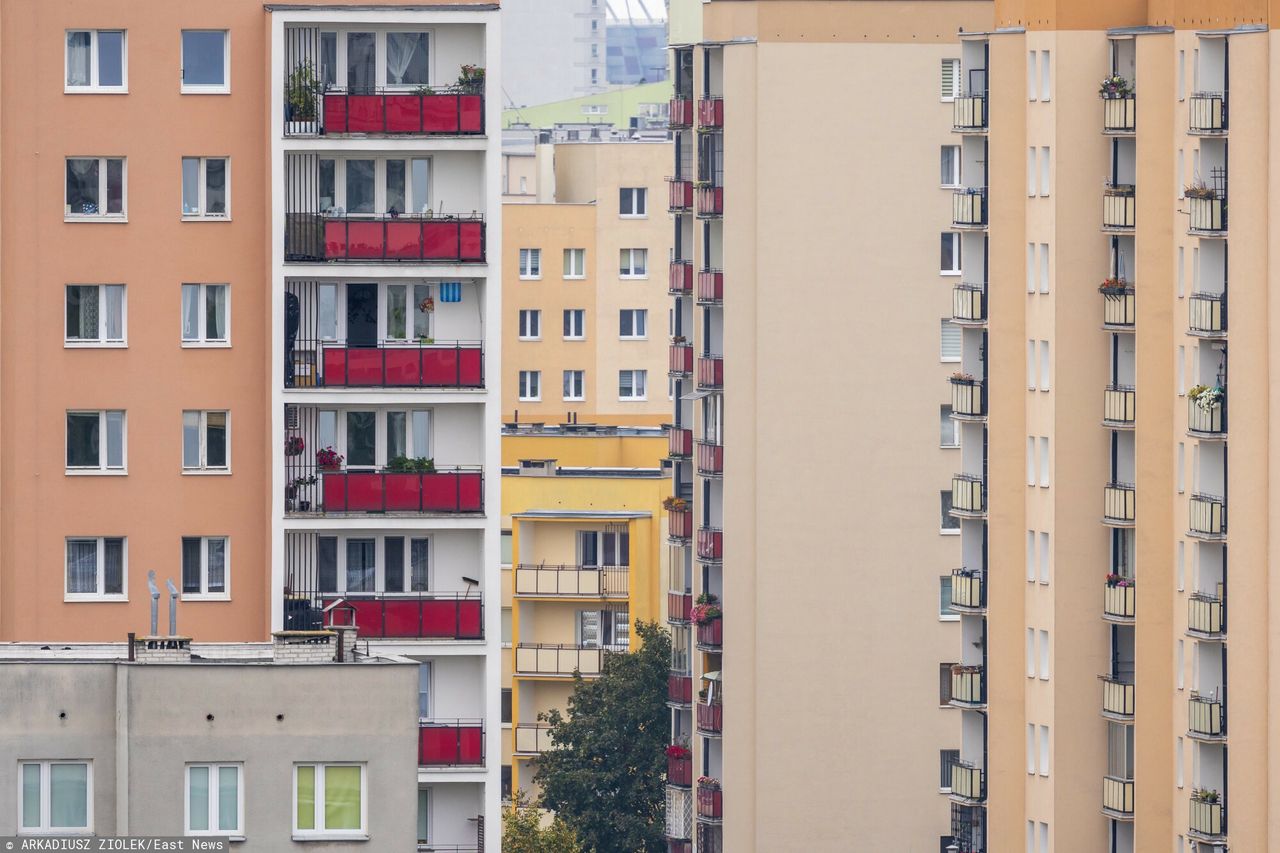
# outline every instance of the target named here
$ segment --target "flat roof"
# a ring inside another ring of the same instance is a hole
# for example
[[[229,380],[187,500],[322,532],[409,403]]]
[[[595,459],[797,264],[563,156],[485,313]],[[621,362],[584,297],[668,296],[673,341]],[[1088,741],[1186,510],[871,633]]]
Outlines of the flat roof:
[[[601,519],[633,519],[652,518],[653,514],[648,511],[604,510],[551,510],[534,509],[510,514],[512,518],[545,519],[578,519],[582,518]]]
[[[441,11],[497,11],[501,6],[497,3],[452,3],[430,4],[401,3],[384,5],[366,4],[348,4],[334,5],[307,3],[266,3],[263,8],[267,11]]]

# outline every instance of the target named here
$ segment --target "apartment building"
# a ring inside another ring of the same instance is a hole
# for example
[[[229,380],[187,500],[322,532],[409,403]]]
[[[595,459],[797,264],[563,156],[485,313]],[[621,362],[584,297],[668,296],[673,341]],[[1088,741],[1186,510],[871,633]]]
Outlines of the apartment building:
[[[0,370],[1,487],[0,640],[65,644],[116,642],[145,622],[149,571],[176,584],[183,623],[213,642],[261,642],[273,631],[353,625],[370,652],[406,655],[419,663],[419,714],[424,737],[415,787],[432,801],[422,841],[484,847],[477,825],[498,815],[500,735],[499,401],[501,256],[487,244],[501,230],[499,114],[485,81],[500,76],[498,6],[482,3],[267,4],[240,0],[219,4],[5,3],[1,9],[5,74],[0,114],[43,118],[17,122],[0,145],[3,339],[12,353]]]
[[[504,206],[504,256],[503,320],[505,329],[503,419],[507,422],[566,422],[574,419],[604,424],[656,426],[669,420],[671,408],[664,341],[668,334],[669,298],[661,286],[672,241],[669,217],[660,204],[667,191],[662,179],[672,151],[671,143],[630,142],[598,143],[537,144],[532,158],[508,156],[507,175],[519,174],[527,193]]]
[[[969,795],[956,812],[957,851],[1081,849],[1202,853],[1276,848],[1270,780],[1268,679],[1258,675],[1272,646],[1268,626],[1268,405],[1267,203],[1272,10],[1255,3],[997,4],[993,31],[961,33],[954,123],[962,172],[948,231],[961,245],[961,283],[955,287],[955,320],[964,326],[962,372],[953,382],[965,464],[952,483],[965,552],[982,558],[963,579],[962,642],[954,654],[949,696],[966,717],[956,778]]]
[[[955,178],[937,171],[940,146],[951,145],[953,83],[947,62],[960,53],[959,32],[990,30],[992,7],[984,2],[720,2],[671,4],[674,148],[668,190],[674,241],[669,283],[674,312],[669,369],[674,382],[668,592],[674,656],[669,684],[673,742],[668,754],[666,833],[671,851],[934,850],[951,842],[952,773],[969,719],[938,698],[938,665],[961,644],[952,570],[971,562],[951,513],[950,472],[963,467],[947,378],[961,363],[959,327],[952,322],[952,285],[959,270],[921,223],[948,224]]]
[[[502,44],[503,55],[511,72],[503,82],[505,106],[532,106],[603,91],[607,88],[607,0],[508,0],[502,7],[504,36]]]

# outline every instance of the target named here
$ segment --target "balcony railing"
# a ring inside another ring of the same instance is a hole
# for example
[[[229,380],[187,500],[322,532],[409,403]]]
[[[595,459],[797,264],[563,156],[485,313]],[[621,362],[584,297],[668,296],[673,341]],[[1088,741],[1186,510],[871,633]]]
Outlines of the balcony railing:
[[[1104,392],[1104,414],[1103,421],[1105,425],[1115,428],[1130,428],[1134,426],[1136,411],[1136,391],[1132,386],[1118,385],[1109,385]]]
[[[668,704],[684,707],[692,705],[692,676],[687,673],[671,672],[668,677],[668,689],[667,700]]]
[[[692,374],[694,359],[692,345],[677,343],[669,346],[669,376],[687,376]]]
[[[485,387],[483,349],[480,342],[385,342],[372,346],[349,346],[343,341],[297,339],[292,343],[286,363],[285,388],[481,388]]]
[[[669,273],[669,294],[673,296],[688,296],[692,294],[694,277],[693,264],[692,260],[675,259],[670,262]]]
[[[957,227],[970,228],[985,227],[987,223],[987,188],[966,188],[953,191],[953,225]]]
[[[723,819],[723,792],[718,783],[714,785],[700,782],[697,791],[697,811],[699,819],[718,821]]]
[[[308,124],[294,108],[287,117],[286,136],[316,134],[329,136],[352,134],[375,135],[423,136],[442,135],[479,135],[485,132],[485,98],[483,94],[454,87],[443,87],[420,92],[386,90],[369,92],[327,91],[320,95],[323,101],[318,129],[313,124],[308,134]]]
[[[723,356],[710,354],[697,357],[697,384],[700,389],[722,389],[724,382],[724,361]]]
[[[690,540],[693,535],[693,516],[691,510],[685,509],[683,510],[668,510],[668,537],[675,540]]]
[[[1220,638],[1225,632],[1225,603],[1220,596],[1208,593],[1196,592],[1188,598],[1188,632],[1196,636],[1208,638]]]
[[[1134,133],[1136,126],[1136,97],[1132,94],[1122,96],[1104,97],[1104,131],[1108,133]]]
[[[986,130],[988,126],[987,109],[987,101],[985,95],[958,95],[953,101],[953,129],[961,131],[975,131]]]
[[[721,304],[723,299],[723,271],[718,269],[705,269],[699,271],[697,275],[697,304],[702,305],[714,305]]]
[[[669,191],[669,212],[678,213],[690,211],[693,205],[693,181],[687,178],[675,177],[668,177]]]
[[[284,594],[284,622],[288,630],[320,630],[326,626],[326,611],[343,615],[334,617],[334,623],[355,625],[358,638],[457,640],[483,640],[483,605],[478,593],[434,592],[371,592],[324,590],[317,588],[316,578],[299,578],[289,577]]]
[[[1115,526],[1129,526],[1135,522],[1136,514],[1136,488],[1131,484],[1113,482],[1104,487],[1104,521]]]
[[[1196,92],[1189,99],[1189,131],[1193,133],[1221,133],[1228,129],[1227,93]]]
[[[1122,819],[1132,819],[1134,810],[1134,783],[1133,779],[1127,779],[1111,776],[1105,776],[1103,782],[1103,811],[1110,816]]]
[[[696,444],[696,467],[699,474],[706,476],[718,476],[724,474],[724,445],[717,443],[700,439]]]
[[[952,842],[955,846],[955,853],[987,853],[986,836],[986,810],[984,806],[951,802],[950,826]],[[950,852],[952,847],[945,848]]]
[[[1198,399],[1188,399],[1188,431],[1196,436],[1212,438],[1225,436],[1227,432],[1227,398],[1225,392],[1216,401],[1203,407]]]
[[[723,559],[723,532],[720,528],[704,527],[699,527],[697,533],[696,548],[697,556],[700,560],[711,561],[719,561]]]
[[[698,625],[696,641],[698,647],[704,650],[715,651],[719,650],[723,644],[723,618],[716,618]]]
[[[967,418],[981,418],[986,416],[986,389],[985,382],[970,378],[961,378],[954,377],[950,379],[952,394],[952,415]]]
[[[515,568],[514,593],[518,596],[585,598],[628,598],[628,566],[597,566],[518,564]]]
[[[669,103],[669,126],[674,129],[691,128],[693,123],[694,107],[692,98],[672,98]]]
[[[704,97],[698,101],[698,123],[700,128],[711,129],[723,129],[724,117],[724,103],[722,97]]]
[[[398,513],[419,515],[477,513],[484,512],[484,486],[482,470],[458,467],[425,472],[320,470],[321,504],[310,511],[301,509],[301,500],[290,514],[309,514],[332,515],[339,514]]]
[[[1115,287],[1109,287],[1101,291],[1104,299],[1104,317],[1103,322],[1104,328],[1125,330],[1132,329],[1136,323],[1136,304],[1134,287],[1127,285]]]
[[[1131,185],[1108,185],[1104,191],[1103,228],[1108,229],[1131,229],[1135,228],[1136,200],[1135,187]]]
[[[1219,839],[1225,836],[1227,832],[1225,805],[1220,801],[1207,802],[1194,796],[1190,799],[1189,830],[1192,836],[1208,840]]]
[[[980,476],[965,474],[960,474],[952,477],[952,497],[951,514],[962,517],[978,517],[986,514],[985,493],[985,483]]]
[[[1188,715],[1188,733],[1195,738],[1216,740],[1226,737],[1226,720],[1224,703],[1215,698],[1203,696],[1194,691],[1189,698]]]
[[[1220,539],[1225,537],[1227,530],[1227,523],[1225,499],[1221,497],[1207,494],[1195,494],[1190,498],[1189,517],[1190,534],[1199,538],[1212,539]]]
[[[481,216],[420,216],[416,215],[380,216],[333,216],[308,212],[286,212],[285,260],[289,262],[396,263],[483,263],[486,258],[486,223]]]
[[[1227,207],[1225,199],[1217,195],[1210,197],[1188,195],[1186,199],[1188,208],[1189,220],[1189,230],[1194,233],[1211,234],[1227,231]]]
[[[700,218],[718,218],[723,214],[724,190],[723,186],[705,185],[696,186],[696,215]]]
[[[516,724],[515,732],[514,752],[518,754],[533,755],[556,748],[551,735],[551,727],[546,724]]]
[[[668,592],[668,622],[687,623],[691,620],[691,612],[693,604],[693,598],[692,593]]]
[[[970,325],[983,325],[987,320],[986,291],[985,285],[960,283],[953,287],[953,308],[952,319],[954,323]]]
[[[692,787],[692,757],[676,757],[668,756],[667,763],[667,785],[686,787]]]
[[[420,724],[418,764],[424,766],[485,766],[485,744],[483,720],[424,721]]]
[[[1221,337],[1227,333],[1227,300],[1225,292],[1217,294],[1198,292],[1191,295],[1188,302],[1189,314],[1189,329],[1193,335],[1207,337]]]
[[[1107,581],[1104,587],[1104,617],[1110,621],[1121,622],[1130,622],[1136,617],[1136,589],[1133,579],[1125,578],[1117,581]]]
[[[987,605],[984,577],[982,572],[961,568],[952,570],[952,607],[957,610],[979,612],[985,610]]]
[[[673,787],[670,783],[666,789],[666,805],[664,835],[670,839],[690,839],[693,834],[694,825],[693,812],[693,795],[692,790],[681,787]]]
[[[722,734],[723,726],[723,705],[719,702],[708,703],[700,702],[696,705],[697,715],[697,728],[700,733],[714,735]]]
[[[669,457],[682,459],[691,457],[693,450],[693,429],[671,426],[668,433],[669,443]]]
[[[1133,682],[1125,682],[1113,676],[1099,676],[1103,686],[1102,709],[1103,715],[1110,718],[1124,720],[1132,719],[1134,714],[1135,686]]]
[[[951,667],[951,685],[950,704],[959,707],[975,708],[985,706],[986,702],[984,667],[977,665],[968,665],[956,664]]]
[[[515,670],[518,675],[534,675],[572,676],[576,671],[585,677],[597,676],[601,673],[605,656],[610,653],[626,651],[626,647],[587,647],[575,645],[541,643],[533,644],[520,643],[515,648]]]
[[[971,762],[960,760],[956,760],[951,763],[950,784],[950,796],[955,799],[970,802],[981,802],[986,799],[984,770]]]

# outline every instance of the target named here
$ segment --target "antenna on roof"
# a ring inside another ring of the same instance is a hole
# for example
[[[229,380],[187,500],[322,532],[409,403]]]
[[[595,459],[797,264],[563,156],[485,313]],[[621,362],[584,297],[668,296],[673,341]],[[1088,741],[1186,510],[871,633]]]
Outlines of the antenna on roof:
[[[147,582],[151,598],[150,617],[150,632],[149,636],[153,637],[157,635],[158,627],[158,607],[159,591],[155,582],[155,574],[154,570],[149,570],[147,574]]]
[[[166,579],[165,583],[170,596],[169,603],[169,636],[177,636],[176,621],[177,623],[176,608],[178,597],[178,590],[171,579]]]

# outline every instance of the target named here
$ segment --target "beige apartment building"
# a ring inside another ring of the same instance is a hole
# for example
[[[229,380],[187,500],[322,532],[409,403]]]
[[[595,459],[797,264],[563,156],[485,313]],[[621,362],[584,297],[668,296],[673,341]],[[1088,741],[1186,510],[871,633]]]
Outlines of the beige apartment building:
[[[560,423],[574,421],[653,427],[670,420],[671,410],[666,357],[670,301],[665,284],[672,237],[663,178],[670,166],[671,144],[638,142],[537,144],[531,156],[504,155],[504,279],[503,421]]]

